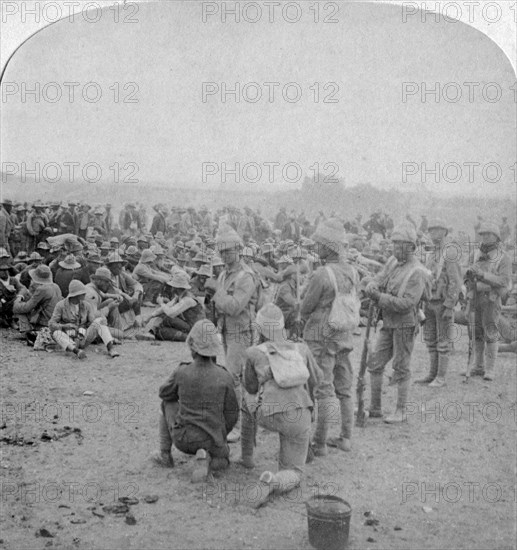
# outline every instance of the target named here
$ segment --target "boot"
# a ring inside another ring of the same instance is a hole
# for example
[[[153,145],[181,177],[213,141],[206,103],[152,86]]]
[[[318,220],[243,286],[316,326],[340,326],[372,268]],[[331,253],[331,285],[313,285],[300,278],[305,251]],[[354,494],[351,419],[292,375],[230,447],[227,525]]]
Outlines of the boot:
[[[382,391],[383,373],[370,373],[371,397],[369,413],[369,418],[382,418],[381,395]]]
[[[498,342],[494,342],[492,343],[487,343],[486,348],[486,367],[484,375],[484,380],[489,381],[493,381],[495,376],[495,363],[497,358],[498,352]]]
[[[120,356],[120,355],[114,348],[114,342],[113,340],[107,344],[107,350],[110,357],[115,358]]]
[[[315,456],[327,456],[327,443],[326,445],[328,431],[330,423],[330,419],[333,411],[332,407],[337,406],[335,398],[329,397],[331,398],[322,398],[317,400],[317,417],[316,428],[312,440],[313,451]]]
[[[384,419],[384,422],[389,424],[407,422],[406,411],[407,395],[408,397],[409,379],[398,383],[398,394],[396,410],[392,415],[390,415]]]
[[[241,457],[238,462],[238,463],[248,469],[253,469],[255,465],[253,459],[255,440],[255,423],[253,418],[249,412],[242,412],[241,431]]]
[[[341,432],[339,438],[329,438],[327,441],[327,445],[337,448],[345,452],[351,451],[351,435],[354,415],[352,399],[351,397],[345,397],[340,399],[339,398],[341,419]]]
[[[192,473],[191,480],[192,483],[198,483],[208,481],[210,481],[211,474],[210,469],[210,456],[208,452],[204,449],[199,449],[196,453],[195,458],[196,464],[195,468]]]
[[[443,387],[445,384],[446,386],[445,377],[448,367],[449,359],[449,355],[442,352],[439,356],[439,362],[438,371],[436,377],[433,382],[429,383],[429,387]]]
[[[416,380],[414,384],[428,384],[432,382],[435,378],[437,374],[439,366],[439,356],[437,350],[429,351],[430,355],[430,369],[428,374],[424,378]]]

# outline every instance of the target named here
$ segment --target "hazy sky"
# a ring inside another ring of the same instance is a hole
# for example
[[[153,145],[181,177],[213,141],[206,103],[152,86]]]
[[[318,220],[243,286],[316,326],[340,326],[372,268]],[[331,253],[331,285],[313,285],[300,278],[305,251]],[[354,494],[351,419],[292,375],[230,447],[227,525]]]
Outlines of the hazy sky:
[[[113,180],[119,164],[119,180],[132,177],[142,182],[220,186],[224,162],[230,170],[238,163],[249,168],[237,185],[232,174],[226,175],[229,186],[268,188],[270,174],[279,185],[285,176],[295,180],[298,166],[304,175],[311,175],[317,163],[327,176],[335,172],[349,184],[365,182],[411,190],[422,186],[438,192],[513,193],[515,188],[516,130],[515,74],[507,57],[490,39],[470,26],[409,15],[404,23],[400,7],[375,4],[338,4],[338,13],[321,10],[317,24],[307,2],[297,3],[302,14],[298,23],[285,22],[280,9],[270,24],[265,4],[260,22],[223,20],[220,12],[202,21],[202,2],[165,2],[140,5],[132,23],[115,23],[115,11],[106,9],[95,23],[79,18],[54,24],[30,39],[11,60],[3,79],[1,134],[1,166],[20,175],[24,165],[31,171],[37,162],[49,169],[40,176],[54,177],[56,165],[67,180],[71,164],[75,163],[75,181],[83,180],[82,168],[89,163],[96,165],[87,173],[94,178],[100,168],[103,182]],[[439,103],[431,93],[422,102],[422,83],[441,92]],[[221,88],[235,88],[237,82],[241,89],[239,102],[230,94],[222,96]],[[24,86],[32,89],[39,82],[39,99],[22,93]],[[101,90],[100,101],[85,101],[82,91],[92,98]],[[437,163],[440,173],[423,175],[423,169],[434,170]],[[203,86],[218,93],[202,97]],[[76,83],[73,103],[70,98],[71,81]],[[130,10],[120,11],[120,19],[131,16]],[[323,23],[324,16],[332,17],[337,23]],[[57,90],[64,96],[52,103]],[[257,90],[263,98],[253,103]],[[403,101],[403,86],[409,93]],[[256,164],[263,172],[258,179]]]

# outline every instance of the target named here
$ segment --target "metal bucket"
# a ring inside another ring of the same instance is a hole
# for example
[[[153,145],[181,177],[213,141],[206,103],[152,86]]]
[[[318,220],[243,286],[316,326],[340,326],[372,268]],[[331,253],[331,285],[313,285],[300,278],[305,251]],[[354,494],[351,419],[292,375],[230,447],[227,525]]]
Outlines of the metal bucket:
[[[306,502],[308,521],[308,527],[309,541],[312,546],[319,550],[341,550],[347,548],[349,535],[350,521],[352,510],[348,502],[338,497],[330,495],[317,495],[312,497]]]

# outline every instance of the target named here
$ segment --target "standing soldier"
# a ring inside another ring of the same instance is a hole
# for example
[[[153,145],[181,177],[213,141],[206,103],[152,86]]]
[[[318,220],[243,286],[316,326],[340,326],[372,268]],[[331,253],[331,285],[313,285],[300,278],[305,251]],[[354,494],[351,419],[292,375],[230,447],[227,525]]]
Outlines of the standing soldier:
[[[111,237],[114,221],[114,217],[112,211],[112,207],[111,203],[107,203],[105,206],[104,221],[108,238]]]
[[[382,418],[381,398],[383,375],[386,364],[393,358],[393,376],[390,383],[398,385],[398,399],[395,413],[384,419],[385,423],[396,423],[405,421],[404,412],[407,400],[410,377],[410,361],[418,326],[418,307],[425,288],[426,270],[415,256],[417,235],[414,225],[406,224],[394,228],[391,237],[393,244],[393,259],[387,262],[383,269],[366,288],[367,295],[377,303],[382,315],[383,325],[379,333],[373,353],[369,357],[368,366],[371,382],[371,400],[369,416]]]
[[[511,288],[512,261],[502,247],[499,227],[494,223],[484,222],[478,230],[481,240],[481,244],[475,258],[474,265],[468,269],[467,276],[471,279],[475,279],[477,287],[477,301],[475,315],[476,320],[475,329],[475,367],[471,374],[483,376],[485,380],[490,381],[494,379],[495,362],[497,357],[499,333],[497,326],[498,321],[501,314],[502,298]],[[486,368],[485,365],[485,348],[486,350]]]
[[[424,378],[416,381],[417,384],[427,384],[431,387],[442,387],[445,383],[445,377],[448,366],[451,345],[448,335],[450,326],[453,322],[454,308],[459,298],[462,282],[460,266],[457,260],[458,249],[455,245],[449,254],[446,239],[448,232],[447,226],[443,220],[437,219],[430,221],[428,228],[431,239],[435,247],[434,252],[427,257],[426,266],[432,273],[432,285],[431,294],[425,310],[424,338],[430,355],[430,369],[428,375]]]
[[[77,204],[74,202],[68,202],[68,209],[64,210],[61,215],[59,221],[59,232],[62,234],[77,234],[76,230],[78,223],[78,216],[75,209]]]
[[[243,247],[243,242],[236,232],[228,228],[227,232],[221,232],[216,239],[217,248],[226,267],[217,279],[217,289],[213,297],[213,301],[217,312],[219,329],[222,334],[227,370],[232,374],[239,406],[241,402],[241,378],[244,365],[246,349],[252,344],[252,324],[255,317],[256,283],[253,272],[250,267],[243,263],[240,259],[240,252]],[[240,437],[240,422],[228,436],[228,442],[237,442]]]
[[[352,384],[353,372],[349,354],[353,350],[352,332],[332,330],[328,325],[328,318],[336,295],[335,285],[340,293],[355,293],[358,282],[358,275],[354,268],[345,261],[345,232],[343,224],[337,219],[331,217],[320,224],[312,238],[317,244],[319,256],[325,261],[325,266],[316,270],[310,280],[301,307],[301,317],[307,320],[304,329],[303,336],[324,376],[315,393],[317,404],[317,424],[313,439],[313,448],[315,456],[325,456],[327,452],[327,435],[332,419],[332,413],[338,399],[340,404],[341,426],[340,437],[329,439],[328,444],[344,451],[350,451],[353,420]]]

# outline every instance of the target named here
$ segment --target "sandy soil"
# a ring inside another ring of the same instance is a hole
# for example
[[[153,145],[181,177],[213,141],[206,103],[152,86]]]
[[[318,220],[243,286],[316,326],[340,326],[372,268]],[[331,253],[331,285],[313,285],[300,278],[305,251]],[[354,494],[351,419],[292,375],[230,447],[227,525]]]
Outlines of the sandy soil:
[[[88,549],[230,548],[285,549],[309,548],[305,500],[316,494],[329,493],[341,496],[352,505],[350,548],[465,549],[508,549],[516,547],[516,512],[515,475],[516,453],[516,355],[500,355],[496,382],[490,383],[474,378],[466,386],[457,372],[466,362],[466,336],[457,342],[446,389],[437,390],[412,386],[408,422],[398,427],[371,420],[364,429],[356,429],[351,454],[332,449],[328,457],[308,464],[304,486],[256,511],[251,505],[256,496],[256,482],[261,471],[275,468],[278,444],[276,435],[259,431],[256,470],[249,472],[234,464],[213,485],[194,485],[190,483],[191,458],[176,451],[176,467],[170,471],[151,465],[148,456],[157,446],[158,387],[179,360],[189,359],[185,344],[125,342],[120,348],[121,357],[112,361],[101,347],[90,347],[87,360],[81,362],[60,352],[35,352],[25,346],[14,331],[1,331],[2,400],[0,477],[2,530],[0,548],[16,549],[65,548]],[[137,524],[129,525],[124,516],[102,510],[119,502],[119,497],[135,497],[139,503],[129,506]],[[412,364],[415,379],[427,369],[427,353],[419,335]],[[384,410],[393,408],[396,392],[385,384]],[[353,353],[353,364],[358,366],[361,339],[357,336],[357,348]],[[240,447],[232,444],[232,459],[238,459]],[[145,503],[145,496],[159,497],[155,503]]]

